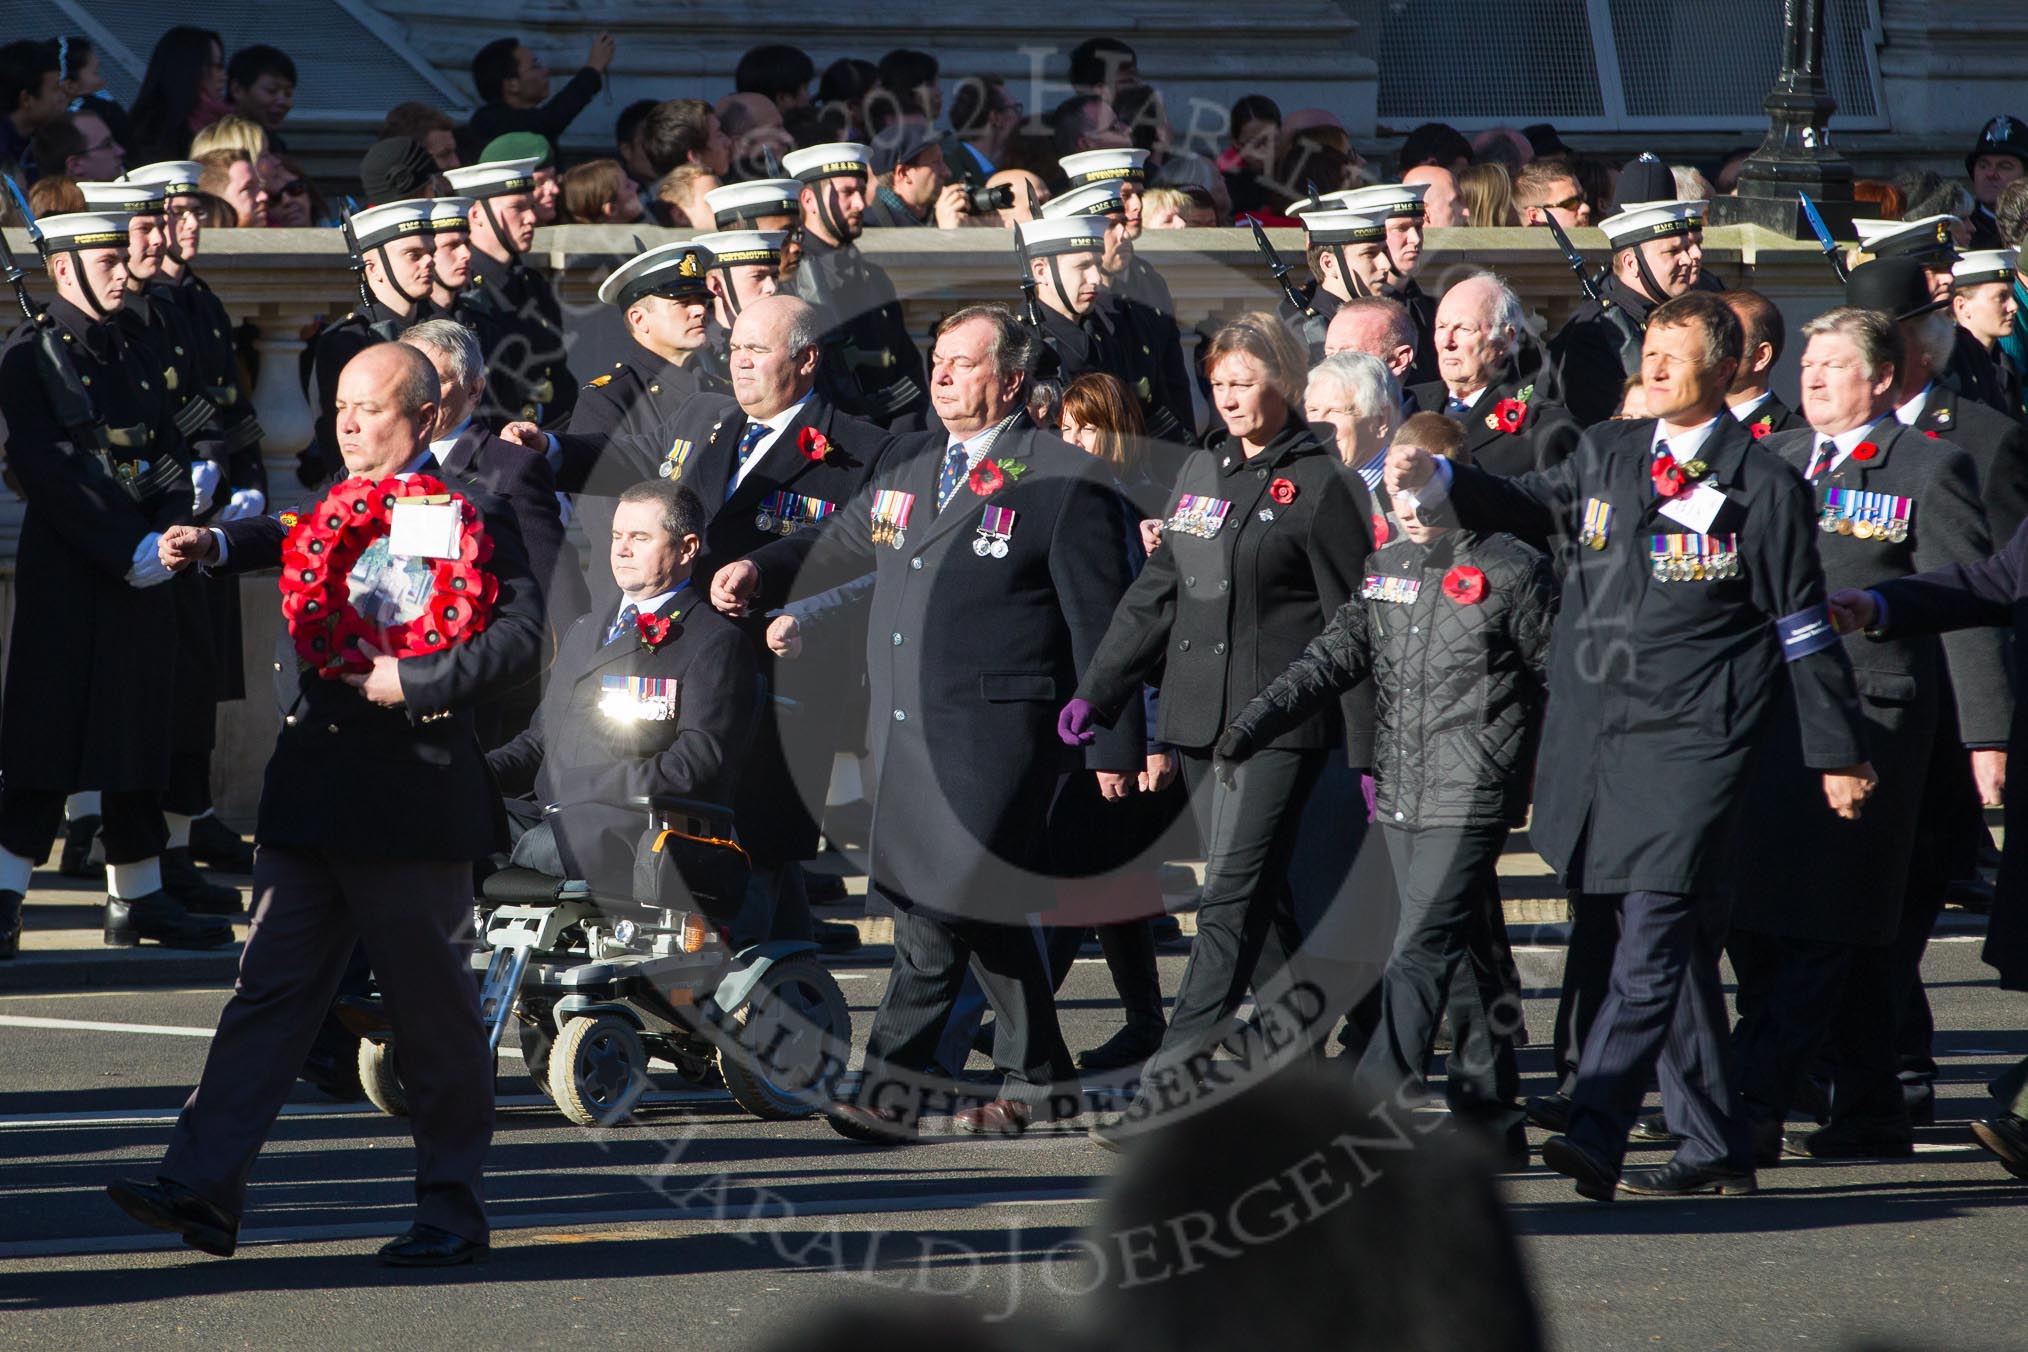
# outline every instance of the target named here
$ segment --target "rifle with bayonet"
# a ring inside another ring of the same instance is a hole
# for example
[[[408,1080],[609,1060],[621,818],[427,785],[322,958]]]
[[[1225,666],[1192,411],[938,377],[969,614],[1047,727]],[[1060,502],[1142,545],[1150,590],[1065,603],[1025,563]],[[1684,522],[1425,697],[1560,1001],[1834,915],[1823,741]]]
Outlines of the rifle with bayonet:
[[[1640,371],[1644,334],[1642,328],[1624,309],[1603,293],[1599,283],[1605,274],[1601,273],[1596,278],[1590,273],[1587,263],[1554,215],[1545,210],[1544,220],[1588,300],[1599,307],[1601,315],[1620,335],[1619,356],[1623,370],[1628,376]]]
[[[1277,283],[1281,286],[1289,303],[1302,318],[1313,319],[1320,317],[1318,312],[1297,286],[1289,280],[1290,268],[1279,256],[1258,220],[1250,220],[1257,249],[1263,256]]]
[[[1849,276],[1842,251],[1836,243],[1818,209],[1807,194],[1799,192],[1798,199],[1808,224],[1819,243],[1825,256],[1842,286]]]

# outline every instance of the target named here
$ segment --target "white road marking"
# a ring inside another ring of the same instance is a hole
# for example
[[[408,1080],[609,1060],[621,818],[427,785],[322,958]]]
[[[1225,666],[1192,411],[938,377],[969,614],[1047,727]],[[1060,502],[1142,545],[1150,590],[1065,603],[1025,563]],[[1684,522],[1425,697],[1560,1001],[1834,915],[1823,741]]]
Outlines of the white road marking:
[[[112,1032],[190,1037],[210,1039],[215,1029],[208,1027],[198,1027],[126,1023],[11,1015],[0,1015],[0,1026],[47,1029]]]
[[[0,1117],[0,1129],[60,1126],[125,1126],[173,1123],[181,1108],[143,1109],[112,1109],[89,1112],[28,1114]],[[722,1090],[705,1089],[653,1090],[641,1100],[645,1107],[730,1105],[730,1095]],[[286,1103],[279,1112],[284,1116],[376,1116],[380,1110],[366,1103]],[[499,1094],[494,1101],[499,1108],[552,1107],[551,1100],[542,1094]]]
[[[580,1212],[515,1213],[492,1210],[488,1216],[493,1231],[572,1228],[592,1225],[709,1222],[749,1225],[762,1221],[936,1211],[1089,1205],[1097,1200],[1086,1192],[1064,1189],[821,1199],[790,1204],[749,1201],[736,1183],[722,1207],[705,1206]],[[181,1250],[181,1237],[156,1233],[88,1236],[0,1243],[0,1260]],[[317,1226],[289,1226],[240,1231],[238,1247],[329,1242],[358,1239],[385,1240],[400,1222],[391,1218],[388,1222]]]

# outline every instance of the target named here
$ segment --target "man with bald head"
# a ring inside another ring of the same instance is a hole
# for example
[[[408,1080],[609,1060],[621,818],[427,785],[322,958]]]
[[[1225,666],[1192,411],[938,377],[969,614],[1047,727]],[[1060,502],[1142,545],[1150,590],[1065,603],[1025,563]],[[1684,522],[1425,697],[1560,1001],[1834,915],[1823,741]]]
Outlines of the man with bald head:
[[[1575,448],[1581,429],[1536,377],[1536,368],[1524,372],[1518,359],[1529,332],[1525,314],[1515,293],[1495,274],[1481,272],[1453,284],[1438,304],[1434,329],[1440,379],[1414,388],[1420,407],[1442,412],[1462,426],[1471,463],[1494,474],[1511,475],[1546,468],[1568,457]]]
[[[1407,169],[1400,178],[1403,184],[1428,184],[1424,198],[1424,224],[1430,228],[1449,228],[1467,225],[1455,176],[1450,169],[1432,164]]]
[[[1373,356],[1385,364],[1398,382],[1405,382],[1415,358],[1418,335],[1411,314],[1400,302],[1382,296],[1365,296],[1343,302],[1333,316],[1325,334],[1324,351],[1325,358],[1345,352],[1358,352]],[[1402,418],[1422,409],[1410,388],[1402,384]]]
[[[470,721],[471,706],[534,676],[543,647],[538,594],[511,510],[487,493],[463,488],[494,548],[484,569],[499,585],[486,628],[442,652],[399,658],[361,642],[369,667],[334,681],[305,666],[266,772],[256,831],[255,912],[233,992],[214,1034],[201,1081],[182,1111],[154,1180],[117,1180],[107,1193],[132,1217],[220,1257],[233,1253],[249,1171],[302,1065],[355,945],[363,940],[393,1024],[418,1152],[416,1222],[378,1254],[390,1266],[440,1266],[472,1262],[486,1253],[488,1230],[479,1184],[494,1117],[491,1055],[469,963],[473,860],[505,847],[504,820]],[[336,386],[335,436],[347,473],[374,479],[444,474],[429,448],[441,397],[436,369],[415,349],[384,342],[364,349],[343,368]],[[158,554],[166,568],[245,572],[277,567],[293,522],[262,515],[216,527],[176,526],[162,533]],[[390,555],[380,570],[353,570],[357,587],[409,562]]]

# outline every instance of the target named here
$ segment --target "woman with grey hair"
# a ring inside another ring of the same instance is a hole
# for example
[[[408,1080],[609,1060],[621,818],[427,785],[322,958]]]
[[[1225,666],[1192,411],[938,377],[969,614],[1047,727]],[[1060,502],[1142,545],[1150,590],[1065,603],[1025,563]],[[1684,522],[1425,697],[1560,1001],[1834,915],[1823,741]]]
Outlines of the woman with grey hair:
[[[1396,378],[1382,360],[1362,352],[1342,352],[1326,358],[1311,370],[1304,400],[1305,417],[1312,425],[1327,424],[1335,430],[1337,455],[1345,467],[1358,473],[1370,494],[1378,495],[1386,449],[1401,418],[1401,388]]]

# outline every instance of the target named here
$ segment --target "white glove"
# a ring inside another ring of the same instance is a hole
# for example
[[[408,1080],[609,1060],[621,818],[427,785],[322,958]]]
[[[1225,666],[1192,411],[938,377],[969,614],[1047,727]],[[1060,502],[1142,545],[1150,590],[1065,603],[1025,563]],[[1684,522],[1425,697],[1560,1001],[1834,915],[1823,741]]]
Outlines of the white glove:
[[[226,505],[222,507],[216,519],[219,524],[260,515],[265,511],[265,496],[260,489],[249,488],[233,490]]]
[[[151,587],[171,580],[175,575],[161,560],[159,552],[160,532],[150,532],[139,543],[134,553],[132,564],[124,579],[137,589]]]
[[[194,463],[191,472],[193,491],[193,515],[201,515],[208,511],[214,501],[217,489],[223,478],[223,468],[218,462],[206,460]]]

